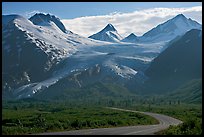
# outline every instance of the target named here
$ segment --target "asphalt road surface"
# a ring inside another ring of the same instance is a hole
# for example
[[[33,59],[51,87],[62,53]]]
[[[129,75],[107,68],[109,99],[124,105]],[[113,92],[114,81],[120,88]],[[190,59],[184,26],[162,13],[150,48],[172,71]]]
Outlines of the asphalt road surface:
[[[179,120],[165,115],[154,113],[148,112],[144,112],[129,110],[117,108],[108,107],[109,109],[113,109],[123,111],[127,111],[131,112],[142,113],[153,117],[159,121],[159,124],[155,125],[149,125],[131,126],[120,127],[110,128],[104,128],[90,129],[76,130],[70,131],[56,132],[42,133],[37,135],[154,135],[154,133],[167,128],[171,125],[177,125],[183,122]]]

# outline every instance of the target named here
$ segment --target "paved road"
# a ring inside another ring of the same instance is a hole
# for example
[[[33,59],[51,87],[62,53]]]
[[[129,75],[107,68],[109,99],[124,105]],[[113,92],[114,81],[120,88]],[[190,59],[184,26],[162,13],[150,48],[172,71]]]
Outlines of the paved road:
[[[111,128],[104,128],[92,129],[76,130],[70,131],[58,132],[42,133],[38,135],[153,135],[154,133],[167,128],[171,125],[177,125],[183,122],[181,121],[176,119],[165,115],[148,112],[144,112],[129,110],[117,108],[108,107],[109,109],[113,109],[123,111],[127,111],[131,112],[142,113],[153,117],[157,119],[160,123],[156,125],[148,125],[134,126],[130,126]]]

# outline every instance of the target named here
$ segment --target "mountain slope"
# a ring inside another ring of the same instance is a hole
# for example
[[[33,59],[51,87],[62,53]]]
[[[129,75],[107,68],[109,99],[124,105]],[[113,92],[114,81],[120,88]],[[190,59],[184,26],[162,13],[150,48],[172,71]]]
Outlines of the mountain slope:
[[[57,63],[60,59],[66,52],[65,50],[49,45],[45,41],[39,40],[42,39],[38,33],[36,38],[32,31],[38,29],[28,20],[18,15],[9,15],[7,16],[3,16],[3,21],[4,23],[2,32],[3,34],[2,45],[3,43],[2,50],[2,59],[3,87],[3,91],[7,90],[11,91],[13,88],[17,88],[19,86],[44,79],[48,77],[48,73],[52,66]],[[49,48],[53,52],[49,52],[48,50],[45,50]]]
[[[202,31],[200,30],[193,29],[189,31],[179,39],[169,45],[169,47],[165,50],[157,57],[153,60],[150,66],[146,71],[145,73],[149,78],[150,79],[146,81],[144,86],[146,90],[150,93],[163,93],[174,90],[175,89],[179,86],[193,79],[200,78],[201,78],[202,74]]]
[[[21,16],[17,15],[2,15],[2,58],[3,88],[3,92],[12,91],[17,88],[24,85],[41,81],[51,76],[54,69],[55,65],[65,58],[77,52],[78,48],[86,46],[97,45],[105,44],[102,42],[88,39],[80,36],[69,31],[69,33],[65,33],[58,28],[54,22],[48,22],[51,24],[45,26],[39,25],[35,25],[29,20]]]
[[[185,34],[188,31],[192,29],[202,29],[202,25],[191,19],[189,18],[188,20],[183,14],[179,14],[173,18],[161,24],[160,24],[154,28],[147,32],[141,37],[140,38],[140,42],[146,42],[150,41],[151,42],[168,41],[173,39],[177,36]]]
[[[112,42],[120,42],[120,41],[122,38],[118,33],[117,31],[112,24],[108,24],[104,29],[99,32],[88,37],[89,38],[97,40]]]

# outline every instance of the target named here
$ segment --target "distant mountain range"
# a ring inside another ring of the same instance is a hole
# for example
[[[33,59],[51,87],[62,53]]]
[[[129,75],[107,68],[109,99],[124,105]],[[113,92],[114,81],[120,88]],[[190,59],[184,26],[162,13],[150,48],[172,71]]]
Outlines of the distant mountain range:
[[[191,19],[187,19],[183,14],[179,14],[173,18],[157,26],[144,34],[142,35],[144,36],[137,37],[135,34],[131,33],[130,35],[123,39],[122,40],[119,34],[118,34],[116,29],[114,28],[112,24],[108,24],[103,30],[89,37],[90,38],[98,40],[106,41],[111,42],[125,42],[136,43],[151,42],[149,43],[155,42],[168,41],[172,40],[178,36],[180,36],[192,29],[202,29],[202,25]]]
[[[192,20],[187,18],[181,14],[158,26],[149,31],[139,38],[133,33],[123,39],[118,33],[112,24],[108,24],[104,29],[88,38],[83,37],[71,31],[66,29],[61,20],[53,15],[40,13],[32,16],[29,20],[19,15],[2,15],[2,93],[3,99],[13,99],[32,98],[30,97],[45,99],[81,99],[87,98],[91,99],[95,97],[95,99],[114,97],[120,97],[151,94],[162,94],[171,93],[171,91],[177,91],[181,92],[182,85],[190,89],[194,90],[188,83],[196,84],[193,82],[189,82],[195,79],[201,79],[201,74],[202,36],[202,25]],[[200,89],[199,92],[192,95],[200,95]]]

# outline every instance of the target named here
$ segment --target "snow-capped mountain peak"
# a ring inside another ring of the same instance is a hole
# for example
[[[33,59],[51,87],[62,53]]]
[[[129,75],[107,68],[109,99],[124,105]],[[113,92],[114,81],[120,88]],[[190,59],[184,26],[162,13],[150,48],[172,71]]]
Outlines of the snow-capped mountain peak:
[[[153,42],[157,41],[169,41],[175,38],[175,37],[183,35],[183,34],[192,29],[201,29],[202,27],[202,25],[195,21],[189,18],[188,20],[183,14],[178,14],[178,15],[159,25],[147,32],[141,37],[140,38],[141,41],[149,41]]]
[[[106,27],[97,33],[90,36],[87,38],[91,38],[97,40],[112,42],[120,42],[120,41],[122,38],[118,33],[117,31],[112,24],[109,23]]]
[[[138,37],[133,33],[132,33],[126,37],[121,41],[126,42],[134,43],[138,41]]]
[[[102,31],[117,31],[112,24],[109,23]]]
[[[42,13],[36,13],[34,16],[30,17],[29,21],[30,19],[31,23],[32,21],[34,25],[47,26],[48,26],[52,25],[52,21],[61,31],[63,31],[65,34],[67,31],[65,27],[62,22],[61,22],[59,18],[58,18],[53,15],[48,14],[46,15]]]
[[[183,14],[179,14],[175,16],[174,19],[179,18],[187,19]]]
[[[183,27],[194,26],[197,27],[195,26],[200,27],[200,24],[195,21],[194,21],[191,19],[190,18],[188,19],[182,14],[180,14],[174,17],[174,18],[169,21],[173,22],[177,27]]]
[[[137,38],[137,36],[133,33],[132,33],[127,37],[130,38]]]

